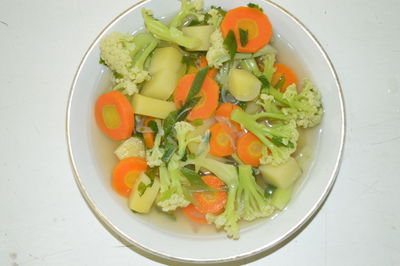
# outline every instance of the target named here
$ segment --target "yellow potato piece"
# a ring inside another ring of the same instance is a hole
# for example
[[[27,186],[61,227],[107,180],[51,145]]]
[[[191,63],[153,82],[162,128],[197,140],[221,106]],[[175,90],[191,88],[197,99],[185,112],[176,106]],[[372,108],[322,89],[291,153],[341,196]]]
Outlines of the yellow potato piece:
[[[148,213],[150,210],[157,196],[158,192],[160,188],[160,182],[156,177],[151,187],[148,187],[149,184],[151,184],[151,179],[144,173],[142,173],[135,183],[131,193],[128,200],[128,205],[130,209],[136,212],[141,213]],[[139,189],[140,186],[142,189]]]
[[[239,101],[251,101],[258,97],[262,85],[260,80],[255,76],[249,72],[245,70],[239,69],[232,69],[229,74],[228,81],[228,85],[230,93]]]
[[[135,113],[136,114],[149,116],[157,118],[164,119],[169,115],[169,113],[176,110],[175,104],[172,102],[160,100],[144,96],[139,94],[135,94],[132,99],[132,106]]]
[[[145,96],[146,96],[162,100],[167,100],[173,93],[177,85],[179,78],[183,75],[180,75],[176,72],[168,71],[170,70],[164,70],[166,71],[161,71],[153,75],[151,80],[147,81],[144,85],[140,93]]]
[[[207,51],[209,48],[211,44],[210,43],[210,37],[211,35],[215,30],[214,26],[208,25],[203,25],[201,26],[197,26],[183,27],[182,30],[185,35],[191,37],[196,38],[200,41],[198,45],[192,49],[189,50],[193,51]]]
[[[282,164],[276,166],[268,165],[264,165],[259,167],[259,171],[260,170],[263,177],[266,182],[277,187],[281,189],[285,189],[291,186],[297,178],[299,178],[302,173],[302,171],[297,162],[293,157],[289,157],[288,161]]]

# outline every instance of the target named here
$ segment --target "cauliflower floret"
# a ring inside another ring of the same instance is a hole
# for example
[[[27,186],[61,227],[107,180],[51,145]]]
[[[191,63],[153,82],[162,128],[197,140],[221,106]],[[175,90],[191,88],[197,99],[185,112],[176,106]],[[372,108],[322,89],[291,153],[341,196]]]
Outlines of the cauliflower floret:
[[[211,35],[210,37],[210,41],[211,45],[206,55],[206,58],[208,63],[211,67],[220,68],[224,62],[226,62],[230,60],[230,56],[228,51],[224,46],[223,42],[224,42],[222,34],[220,30],[216,29]]]
[[[138,92],[137,84],[139,84],[151,78],[148,72],[144,70],[144,62],[151,52],[157,45],[157,40],[149,34],[139,34],[135,36],[127,34],[122,34],[118,32],[113,32],[102,39],[100,43],[100,55],[105,64],[111,69],[114,75],[114,81],[116,84],[113,90],[118,90],[127,95],[132,95]]]
[[[313,86],[312,82],[308,79],[304,79],[304,87],[302,91],[298,94],[295,84],[288,87],[282,97],[289,102],[292,102],[294,98],[297,102],[296,106],[298,110],[294,110],[294,108],[282,108],[282,112],[286,115],[292,116],[295,120],[298,126],[305,128],[309,128],[318,125],[321,121],[323,113],[323,110],[321,102],[321,96],[319,90]]]

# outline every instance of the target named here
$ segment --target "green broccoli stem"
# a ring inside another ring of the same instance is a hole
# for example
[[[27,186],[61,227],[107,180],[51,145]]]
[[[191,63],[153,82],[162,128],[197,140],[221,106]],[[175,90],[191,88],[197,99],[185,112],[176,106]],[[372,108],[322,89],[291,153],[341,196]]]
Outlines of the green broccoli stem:
[[[196,8],[195,7],[193,3],[188,4],[188,0],[181,0],[181,8],[179,12],[172,20],[170,24],[170,27],[178,28],[179,27],[184,23],[185,18],[186,18],[189,16],[193,16],[197,18],[199,18],[199,14],[195,13],[197,12],[191,11]]]
[[[240,165],[238,166],[239,170],[239,190],[244,189],[248,190],[248,195],[244,200],[244,210],[251,210],[250,205],[255,206],[257,207],[257,211],[261,211],[260,205],[261,206],[265,204],[264,197],[263,198],[264,191],[258,186],[252,173],[252,169],[251,166],[247,165]]]
[[[174,27],[169,28],[163,23],[158,20],[154,19],[151,15],[149,15],[148,11],[142,8],[142,14],[146,28],[151,33],[157,38],[166,41],[172,42],[190,49],[194,48],[199,42],[199,39],[189,37],[184,35],[183,32]]]
[[[257,63],[254,58],[250,58],[241,61],[241,67],[246,70],[247,70],[253,74],[257,77],[261,76],[262,74],[262,73],[259,69]]]
[[[278,120],[289,121],[290,121],[290,117],[287,116],[282,113],[276,113],[266,112],[263,112],[253,115],[256,120],[258,119],[265,118],[270,118]]]

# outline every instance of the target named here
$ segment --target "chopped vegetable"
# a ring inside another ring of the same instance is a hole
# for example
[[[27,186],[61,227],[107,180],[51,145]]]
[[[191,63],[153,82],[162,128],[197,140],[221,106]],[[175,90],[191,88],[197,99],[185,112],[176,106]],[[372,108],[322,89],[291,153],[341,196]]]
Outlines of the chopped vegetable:
[[[210,213],[215,215],[220,214],[223,210],[226,203],[227,198],[227,194],[225,191],[221,190],[225,185],[219,178],[213,175],[205,175],[200,178],[209,186],[213,188],[218,189],[217,191],[203,192],[197,192],[193,193],[195,204],[200,212],[204,214]]]
[[[260,166],[259,169],[263,177],[268,184],[271,184],[278,188],[285,189],[292,185],[301,175],[302,171],[296,160],[291,156],[286,162],[282,164],[277,166],[267,165]]]
[[[113,91],[104,94],[99,97],[96,103],[95,110],[95,115],[97,124],[100,129],[109,137],[114,140],[122,140],[126,139],[130,137],[134,129],[134,113],[132,108],[129,102],[125,96],[121,93],[117,91]]]
[[[234,152],[235,148],[235,135],[233,131],[227,124],[219,122],[219,123],[214,124],[210,129],[211,134],[210,145],[210,153],[215,156],[222,157],[228,156],[232,154]]]
[[[242,108],[238,106],[231,103],[222,103],[218,108],[216,111],[215,116],[227,119],[238,131],[241,131],[241,127],[238,123],[231,120],[230,119],[230,118],[232,111],[237,109],[242,110]]]
[[[149,116],[157,118],[164,119],[168,116],[168,114],[176,110],[175,104],[172,102],[160,100],[152,98],[138,94],[135,94],[132,99],[132,106],[136,113],[140,115]]]
[[[189,95],[189,91],[194,83],[195,78],[196,74],[187,74],[179,80],[177,87],[174,94],[174,101],[177,108],[181,107],[187,98],[196,96],[200,97],[200,101],[195,105],[186,118],[190,121],[197,119],[207,119],[213,114],[216,109],[218,104],[219,90],[219,86],[214,80],[207,76],[206,75],[200,91],[197,95]]]
[[[260,93],[262,83],[260,81],[256,76],[245,70],[239,69],[232,69],[229,74],[229,78],[228,83],[230,93],[239,101],[251,101],[258,97]]]
[[[298,82],[296,74],[287,66],[283,64],[275,64],[274,67],[276,70],[273,75],[271,83],[275,88],[279,89],[283,92],[285,92],[288,86],[293,84],[297,85]],[[281,83],[281,86],[277,85]]]
[[[139,177],[142,172],[146,171],[147,167],[147,163],[143,158],[135,157],[129,157],[122,160],[117,164],[113,170],[112,177],[112,185],[115,191],[119,194],[125,197],[128,197],[135,182]]]
[[[279,210],[283,210],[287,205],[290,201],[292,197],[294,187],[292,186],[289,187],[285,189],[283,189],[277,188],[272,195],[271,204]]]
[[[263,145],[259,139],[253,134],[250,132],[248,132],[238,138],[237,143],[237,154],[240,159],[243,163],[248,164],[252,166],[257,167],[260,165],[260,160],[262,156]]]
[[[208,51],[208,50],[210,46],[210,39],[211,35],[214,31],[214,27],[210,25],[202,25],[198,26],[182,27],[182,32],[187,36],[194,38],[196,38],[200,41],[198,45],[188,50],[193,51]]]
[[[269,163],[276,165],[286,162],[290,156],[296,149],[298,136],[298,132],[294,121],[291,121],[287,124],[278,124],[269,126],[263,123],[259,123],[257,120],[265,117],[265,113],[254,114],[256,115],[250,115],[240,110],[234,110],[231,115],[231,119],[241,124],[245,128],[251,132],[266,146],[267,150],[264,149],[261,161],[264,164]]]
[[[130,137],[121,144],[114,152],[116,156],[117,156],[119,160],[122,160],[128,157],[136,157],[145,158],[145,149],[143,141],[140,138],[136,137]]]
[[[244,53],[254,53],[263,47],[268,44],[272,36],[272,27],[267,16],[261,11],[255,8],[245,7],[239,7],[228,11],[221,24],[221,30],[224,38],[226,38],[231,30],[233,31],[236,37],[237,45],[237,51]],[[248,32],[248,41],[245,46],[241,44],[239,29],[244,30]]]
[[[189,204],[189,205],[181,209],[186,217],[195,222],[201,224],[208,224],[208,223],[205,216],[206,215],[201,212],[200,212],[198,208],[192,204]]]
[[[150,210],[156,198],[160,188],[160,181],[156,178],[150,179],[143,171],[138,179],[137,179],[129,197],[128,204],[129,208],[134,211],[140,213],[148,213]]]
[[[136,36],[114,32],[111,33],[101,40],[100,45],[100,54],[102,62],[112,70],[114,74],[114,80],[116,84],[113,90],[120,90],[122,93],[130,96],[138,92],[138,84],[150,79],[150,75],[144,68],[145,62],[151,53],[157,46],[158,41],[148,33],[137,34]]]
[[[143,137],[147,148],[152,149],[154,145],[155,132],[157,132],[158,131],[157,124],[154,122],[154,118],[148,117],[144,120],[144,126],[147,127],[148,127],[151,129],[151,132],[143,132]],[[154,124],[155,123],[156,129],[155,131],[154,129],[149,127],[149,126],[149,122],[151,126],[152,123],[151,122],[152,120]]]
[[[240,215],[244,220],[251,221],[257,218],[270,216],[274,211],[274,207],[272,207],[264,196],[264,190],[260,186],[256,184],[255,179],[253,175],[251,166],[247,165],[238,165],[239,173],[239,186],[237,192],[237,199],[238,211]]]

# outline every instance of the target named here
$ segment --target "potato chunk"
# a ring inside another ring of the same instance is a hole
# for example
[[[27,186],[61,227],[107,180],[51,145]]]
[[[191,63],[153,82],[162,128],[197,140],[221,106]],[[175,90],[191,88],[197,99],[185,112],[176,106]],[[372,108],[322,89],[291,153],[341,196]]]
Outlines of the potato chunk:
[[[172,102],[160,100],[144,96],[139,94],[135,94],[133,97],[132,102],[132,106],[135,113],[136,114],[149,116],[157,118],[164,119],[169,115],[169,113],[176,110],[175,104]]]
[[[183,27],[182,30],[184,34],[190,37],[196,38],[200,40],[200,41],[199,45],[190,50],[193,51],[206,51],[209,49],[210,45],[210,38],[211,34],[215,31],[214,26],[208,25],[204,25],[200,26],[197,26]]]
[[[248,71],[240,69],[234,69],[230,71],[228,81],[228,85],[230,93],[239,101],[245,101],[245,102],[254,100],[260,94],[260,90],[262,85],[260,80]]]
[[[142,173],[135,183],[128,200],[128,205],[130,209],[136,212],[141,213],[148,213],[150,210],[155,200],[157,195],[160,188],[160,182],[156,177],[151,185],[151,179],[144,173]]]
[[[276,166],[268,165],[264,165],[259,167],[259,171],[260,170],[263,177],[266,182],[275,186],[278,188],[285,189],[292,185],[297,178],[299,178],[302,173],[302,171],[297,162],[293,157],[289,157],[288,161],[282,164]]]

